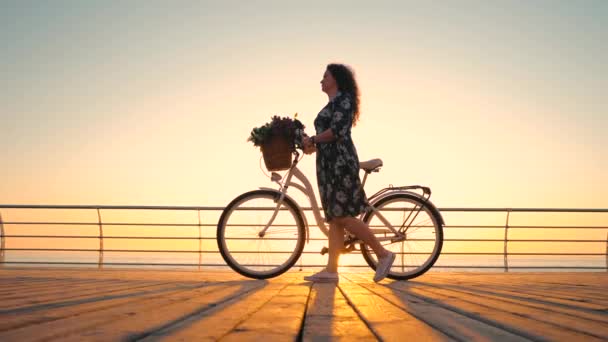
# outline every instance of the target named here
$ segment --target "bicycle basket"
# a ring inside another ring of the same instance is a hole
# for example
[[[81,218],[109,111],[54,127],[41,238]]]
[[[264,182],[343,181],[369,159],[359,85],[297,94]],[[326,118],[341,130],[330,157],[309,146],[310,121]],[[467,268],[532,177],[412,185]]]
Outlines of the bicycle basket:
[[[286,138],[281,136],[276,136],[271,138],[268,142],[264,142],[261,147],[266,168],[270,171],[277,171],[289,169],[292,164],[292,154],[294,150],[293,144],[290,144]]]

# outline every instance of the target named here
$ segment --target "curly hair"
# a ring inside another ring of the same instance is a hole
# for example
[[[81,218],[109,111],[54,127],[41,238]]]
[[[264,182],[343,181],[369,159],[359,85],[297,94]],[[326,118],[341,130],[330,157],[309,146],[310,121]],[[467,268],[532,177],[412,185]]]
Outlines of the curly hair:
[[[335,80],[337,84],[338,90],[348,93],[354,98],[353,115],[353,119],[352,123],[354,127],[359,119],[360,111],[359,113],[360,103],[360,94],[357,82],[355,78],[354,70],[350,67],[346,65],[342,64],[337,64],[333,63],[327,65],[327,69],[331,74]]]

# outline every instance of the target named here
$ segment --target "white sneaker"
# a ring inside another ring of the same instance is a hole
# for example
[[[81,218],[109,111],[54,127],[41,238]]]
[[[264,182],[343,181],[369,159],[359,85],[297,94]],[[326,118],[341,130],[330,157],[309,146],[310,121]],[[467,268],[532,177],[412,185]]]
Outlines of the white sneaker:
[[[339,282],[339,278],[338,273],[334,272],[328,272],[325,270],[323,270],[319,272],[309,276],[305,276],[303,280],[321,283],[337,283]]]
[[[389,272],[390,269],[395,259],[395,254],[389,251],[387,256],[383,258],[379,258],[374,279],[373,277],[374,282],[378,282],[385,278]]]

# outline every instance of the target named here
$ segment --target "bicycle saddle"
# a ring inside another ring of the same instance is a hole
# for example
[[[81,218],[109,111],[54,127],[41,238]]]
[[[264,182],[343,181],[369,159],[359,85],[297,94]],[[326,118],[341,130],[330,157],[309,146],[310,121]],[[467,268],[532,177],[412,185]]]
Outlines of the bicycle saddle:
[[[359,163],[361,169],[365,170],[367,172],[371,172],[375,171],[382,166],[383,166],[383,163],[381,159],[377,158],[372,160],[364,161]]]

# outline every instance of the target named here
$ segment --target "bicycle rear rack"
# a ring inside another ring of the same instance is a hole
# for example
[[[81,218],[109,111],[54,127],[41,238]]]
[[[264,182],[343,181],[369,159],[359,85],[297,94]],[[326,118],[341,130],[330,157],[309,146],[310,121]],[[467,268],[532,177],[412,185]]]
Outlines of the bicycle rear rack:
[[[380,190],[369,198],[368,201],[372,201],[372,200],[381,196],[389,192],[398,191],[402,191],[421,190],[422,194],[416,194],[420,196],[423,202],[422,206],[415,206],[410,212],[401,225],[398,230],[400,233],[405,234],[411,225],[415,220],[422,209],[427,203],[431,196],[431,190],[429,187],[417,185],[405,186],[394,187],[391,185],[387,187]],[[412,218],[412,213],[414,215]]]
[[[421,196],[424,199],[425,203],[430,199],[431,194],[431,190],[429,187],[417,185],[405,186],[394,187],[391,185],[387,187],[380,190],[370,197],[369,196],[368,201],[372,201],[374,199],[388,192],[395,191],[421,190],[423,192]]]

